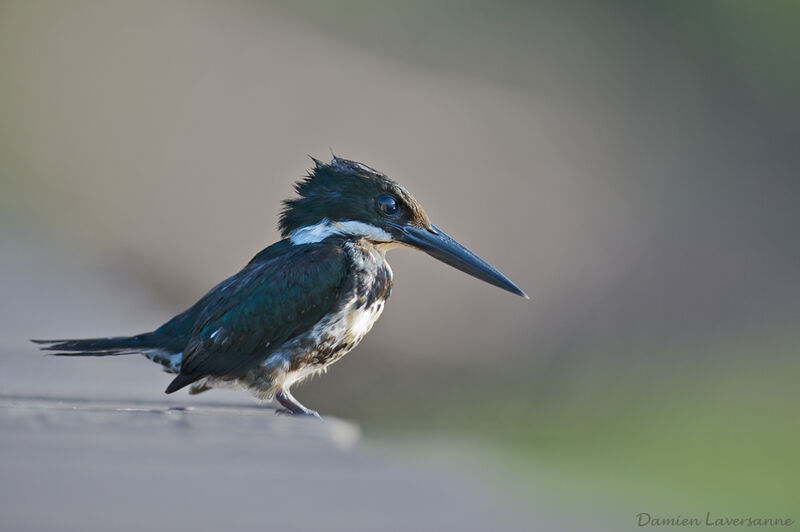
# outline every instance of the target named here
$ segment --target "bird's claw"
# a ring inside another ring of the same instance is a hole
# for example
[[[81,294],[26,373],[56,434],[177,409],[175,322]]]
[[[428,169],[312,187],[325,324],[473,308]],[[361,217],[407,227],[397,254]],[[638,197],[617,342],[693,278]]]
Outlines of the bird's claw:
[[[311,417],[317,419],[322,420],[322,418],[318,412],[312,410],[300,411],[293,411],[285,408],[275,409],[275,416],[288,416],[307,417]]]

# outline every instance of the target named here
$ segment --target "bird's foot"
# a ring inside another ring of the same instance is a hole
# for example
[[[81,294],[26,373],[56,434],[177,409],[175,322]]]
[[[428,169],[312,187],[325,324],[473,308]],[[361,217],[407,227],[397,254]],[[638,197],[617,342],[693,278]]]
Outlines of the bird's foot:
[[[280,388],[274,398],[285,408],[276,410],[276,415],[286,414],[287,415],[312,417],[318,419],[322,419],[318,413],[305,407],[296,400],[291,394],[287,388]]]
[[[318,412],[312,410],[298,411],[293,411],[289,409],[285,408],[275,409],[275,415],[279,415],[305,417],[310,417],[318,419],[322,419]]]

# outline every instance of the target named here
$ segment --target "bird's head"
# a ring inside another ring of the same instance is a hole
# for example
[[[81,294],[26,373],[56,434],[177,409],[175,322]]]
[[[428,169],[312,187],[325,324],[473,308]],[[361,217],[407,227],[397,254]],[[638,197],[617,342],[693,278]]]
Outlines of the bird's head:
[[[526,298],[526,294],[500,272],[432,224],[420,203],[403,187],[384,174],[361,163],[334,156],[330,164],[314,159],[315,165],[308,176],[294,185],[299,197],[285,201],[279,224],[282,235],[296,245],[321,241],[333,237],[345,237],[365,239],[382,251],[398,246],[406,246],[418,249],[474,277]]]

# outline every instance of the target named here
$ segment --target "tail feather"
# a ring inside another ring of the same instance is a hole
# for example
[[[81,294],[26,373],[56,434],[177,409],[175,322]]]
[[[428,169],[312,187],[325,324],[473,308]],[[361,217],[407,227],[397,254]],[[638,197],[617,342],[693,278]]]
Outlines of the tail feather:
[[[143,349],[150,347],[151,333],[136,336],[81,339],[43,340],[33,339],[32,342],[42,345],[41,350],[58,352],[49,354],[56,356],[112,356],[139,353]]]

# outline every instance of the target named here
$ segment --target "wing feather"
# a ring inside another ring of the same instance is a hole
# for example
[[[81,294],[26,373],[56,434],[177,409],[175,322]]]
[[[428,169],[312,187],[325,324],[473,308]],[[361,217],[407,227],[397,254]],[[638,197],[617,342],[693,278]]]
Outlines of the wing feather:
[[[261,363],[277,348],[285,342],[310,329],[328,312],[336,300],[348,270],[347,259],[343,248],[332,244],[308,244],[293,247],[275,256],[254,260],[238,273],[222,282],[183,315],[182,320],[192,319],[179,374],[166,390],[170,393],[204,377],[236,378],[242,375],[255,364]]]

